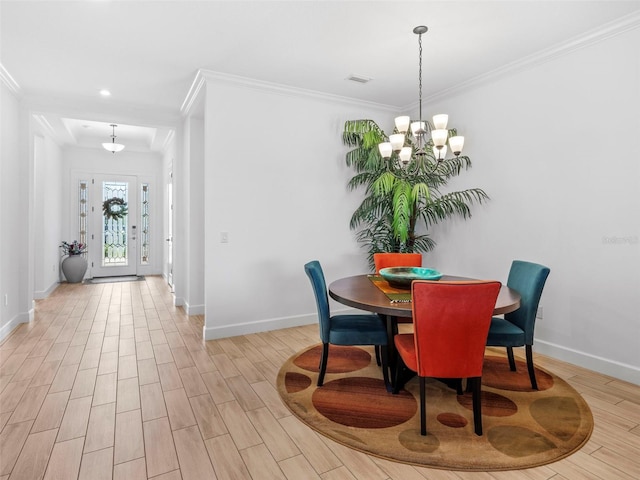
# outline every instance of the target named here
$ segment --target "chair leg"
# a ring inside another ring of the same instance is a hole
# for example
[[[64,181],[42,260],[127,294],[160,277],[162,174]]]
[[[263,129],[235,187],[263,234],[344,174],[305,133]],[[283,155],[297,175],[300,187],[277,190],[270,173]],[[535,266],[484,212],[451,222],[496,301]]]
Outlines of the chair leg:
[[[427,436],[426,425],[426,400],[425,377],[419,376],[420,396],[420,427],[422,436]]]
[[[376,362],[378,366],[381,366],[381,359],[380,354],[381,346],[379,345],[375,345],[375,352]]]
[[[323,347],[321,356],[320,365],[320,371],[318,379],[317,386],[319,387],[323,386],[324,378],[326,370],[329,351],[329,343],[323,343]]]
[[[529,375],[532,387],[533,390],[538,390],[537,382],[535,372],[534,363],[533,365],[532,345],[526,345],[525,347],[526,351],[526,355],[527,365]]]
[[[393,389],[390,381],[389,374],[388,354],[387,353],[386,346],[375,346],[381,354],[381,365],[385,386],[388,392],[391,392]]]
[[[476,435],[481,436],[483,435],[482,428],[481,403],[481,377],[473,377],[468,379],[468,383],[472,385],[472,399],[474,422],[474,428]]]
[[[387,331],[387,346],[386,346],[388,363],[389,366],[392,370],[396,365],[398,356],[396,350],[394,346],[394,337],[397,332],[397,320],[395,317],[383,315],[379,314],[379,316],[386,325]]]
[[[456,391],[457,395],[464,395],[462,383],[462,379],[461,378],[459,379],[455,379]]]
[[[507,353],[510,369],[512,371],[516,371],[516,367],[513,350],[513,347],[506,347],[507,351]]]
[[[398,394],[400,390],[403,386],[402,375],[403,371],[406,367],[405,368],[404,362],[400,356],[398,355],[396,359],[392,394]]]

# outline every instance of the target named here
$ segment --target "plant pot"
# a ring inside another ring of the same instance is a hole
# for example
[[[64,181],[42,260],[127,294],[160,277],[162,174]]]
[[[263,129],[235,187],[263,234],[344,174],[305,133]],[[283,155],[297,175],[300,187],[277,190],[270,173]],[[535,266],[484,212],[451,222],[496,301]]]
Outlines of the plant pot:
[[[82,282],[87,269],[87,262],[82,255],[70,255],[62,261],[62,270],[66,279],[70,283],[77,283]]]

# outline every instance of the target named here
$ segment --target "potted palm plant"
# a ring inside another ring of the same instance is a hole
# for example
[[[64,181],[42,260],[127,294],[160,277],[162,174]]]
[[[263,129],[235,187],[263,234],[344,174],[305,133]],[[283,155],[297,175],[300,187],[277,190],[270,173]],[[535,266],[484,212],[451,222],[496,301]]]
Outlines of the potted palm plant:
[[[346,164],[357,172],[349,181],[348,188],[352,190],[364,188],[365,198],[351,217],[350,228],[356,232],[356,239],[367,247],[369,262],[373,266],[373,254],[377,252],[426,252],[435,248],[435,242],[429,235],[429,229],[434,225],[451,217],[458,216],[466,219],[471,216],[471,204],[484,202],[490,197],[480,188],[444,193],[443,189],[451,179],[470,167],[471,161],[468,156],[457,155],[452,158],[438,160],[431,140],[425,147],[422,156],[412,156],[411,160],[404,163],[398,162],[395,155],[388,158],[382,157],[378,147],[389,138],[373,120],[363,119],[346,121],[343,133],[343,144],[352,148],[346,155]],[[449,136],[456,136],[456,129],[448,129]]]

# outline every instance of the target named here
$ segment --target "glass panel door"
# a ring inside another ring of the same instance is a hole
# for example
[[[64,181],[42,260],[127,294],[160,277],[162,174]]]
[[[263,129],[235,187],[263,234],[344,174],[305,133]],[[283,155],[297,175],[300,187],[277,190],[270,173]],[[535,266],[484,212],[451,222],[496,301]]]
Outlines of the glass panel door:
[[[91,251],[92,265],[92,276],[97,277],[131,275],[137,275],[138,256],[137,213],[138,198],[137,179],[132,176],[97,176],[94,181],[96,194],[92,210],[94,214],[94,233]]]

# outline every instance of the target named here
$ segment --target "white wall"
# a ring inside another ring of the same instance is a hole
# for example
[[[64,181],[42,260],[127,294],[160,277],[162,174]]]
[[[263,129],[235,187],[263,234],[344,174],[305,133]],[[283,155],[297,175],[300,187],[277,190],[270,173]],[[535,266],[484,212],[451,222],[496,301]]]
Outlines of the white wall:
[[[367,270],[366,254],[357,244],[349,227],[350,216],[361,200],[358,194],[347,191],[346,185],[353,172],[346,167],[344,157],[347,150],[340,141],[344,120],[370,117],[385,125],[392,125],[392,114],[372,107],[344,103],[334,99],[291,94],[259,87],[232,85],[208,81],[206,95],[205,124],[204,206],[205,298],[205,337],[213,338],[316,322],[316,309],[310,285],[302,267],[307,261],[318,259],[322,264],[328,281]],[[221,243],[222,232],[228,233],[228,243]],[[334,312],[344,307],[334,305]]]
[[[20,110],[20,103],[16,93],[8,88],[0,78],[0,235],[0,339],[5,338],[18,323],[28,321],[32,311],[31,300],[28,296],[27,280],[25,274],[29,267],[29,257],[32,251],[28,227],[27,214],[29,200],[28,175],[29,166],[24,154],[23,145],[25,139],[23,135],[24,118]]]
[[[61,148],[48,136],[38,133],[33,136],[34,167],[34,220],[33,224],[34,234],[34,298],[46,298],[59,283],[60,253],[59,245],[62,239],[60,217],[63,207],[61,202],[62,196],[62,191],[60,187],[62,179],[62,169]]]
[[[180,130],[181,156],[174,165],[174,183],[175,187],[174,204],[174,237],[173,235],[175,305],[183,306],[188,315],[204,315],[204,270],[206,253],[204,239],[204,180],[203,176],[204,166],[204,122],[200,111],[188,115],[184,118]]]
[[[184,252],[184,256],[189,272],[186,282],[185,311],[190,315],[204,315],[205,291],[204,292],[205,264],[208,254],[203,233],[205,224],[208,220],[205,216],[205,205],[203,201],[205,189],[204,168],[204,119],[192,115],[188,120],[189,129],[184,141],[188,143],[188,170],[185,175],[188,185],[187,193],[189,201],[185,219],[186,233],[185,243],[187,247]],[[214,187],[216,184],[209,184],[208,188]]]
[[[512,259],[522,259],[542,263],[552,269],[541,301],[543,317],[537,321],[534,350],[640,384],[640,159],[640,120],[636,109],[640,103],[640,31],[636,29],[562,56],[440,102],[424,105],[430,113],[449,112],[451,124],[466,136],[466,152],[475,164],[452,185],[456,189],[481,186],[492,197],[488,205],[475,208],[472,219],[437,227],[432,233],[438,244],[428,263],[449,273],[506,280]]]

